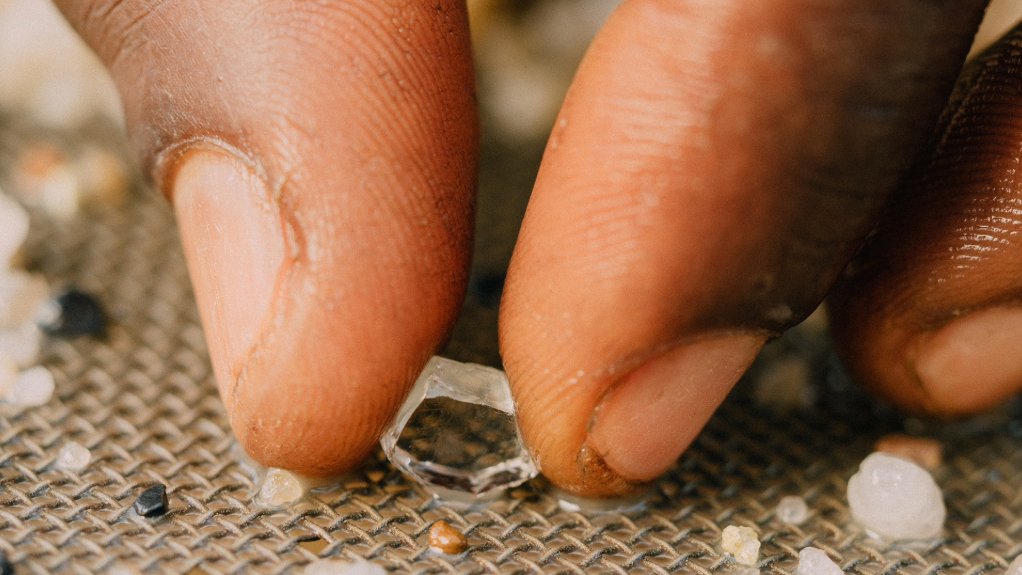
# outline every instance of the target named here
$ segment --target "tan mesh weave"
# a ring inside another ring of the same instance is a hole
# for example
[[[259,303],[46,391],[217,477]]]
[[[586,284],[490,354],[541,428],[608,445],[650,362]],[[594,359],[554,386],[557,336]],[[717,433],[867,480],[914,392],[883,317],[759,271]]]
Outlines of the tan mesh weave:
[[[297,510],[269,512],[250,504],[255,485],[238,461],[224,413],[216,394],[170,211],[161,199],[143,193],[126,208],[90,210],[66,226],[37,221],[28,251],[30,267],[45,274],[53,283],[71,282],[101,295],[115,321],[108,340],[52,341],[40,360],[56,374],[58,389],[45,407],[0,412],[0,546],[21,573],[100,573],[120,565],[155,573],[285,573],[325,556],[363,557],[400,572],[434,573],[621,572],[737,573],[740,569],[719,552],[720,531],[730,523],[753,526],[762,536],[762,573],[792,573],[798,549],[810,544],[826,549],[851,573],[997,573],[1022,549],[1022,444],[1013,419],[1004,416],[979,429],[958,426],[948,432],[946,463],[937,477],[946,494],[949,511],[946,542],[917,548],[889,548],[868,539],[851,524],[844,496],[845,482],[877,436],[901,424],[839,399],[810,414],[779,416],[758,409],[739,391],[672,472],[655,486],[646,510],[623,514],[562,511],[539,479],[486,508],[462,513],[436,504],[379,457],[337,488]],[[528,168],[518,181],[493,175],[508,171],[508,158],[491,148],[483,183],[479,269],[494,270],[503,266],[528,184]],[[493,303],[473,295],[448,354],[460,359],[494,362]],[[429,553],[426,532],[440,518],[466,531],[471,547],[464,556],[449,558]],[[142,520],[130,510],[135,495],[155,481],[168,485],[172,511],[162,519]],[[53,469],[58,448],[69,439],[90,447],[95,459],[81,475]],[[782,525],[773,516],[773,506],[789,493],[805,496],[813,516],[800,527]],[[516,187],[510,205],[496,184]]]

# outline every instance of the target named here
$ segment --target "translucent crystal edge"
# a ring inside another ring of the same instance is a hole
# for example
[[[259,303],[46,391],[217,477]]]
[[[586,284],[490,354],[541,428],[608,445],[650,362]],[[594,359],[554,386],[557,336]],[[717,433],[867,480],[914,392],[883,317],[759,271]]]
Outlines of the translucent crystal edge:
[[[415,463],[416,459],[400,447],[395,447],[391,455],[392,461],[403,471],[411,475],[423,483],[429,485],[433,483],[429,478],[421,476],[423,471],[432,472],[438,475],[464,478],[472,487],[471,492],[478,495],[497,489],[504,489],[517,486],[535,477],[538,471],[531,457],[525,449],[520,456],[493,465],[478,471],[467,472],[463,470],[445,465],[426,461]],[[512,480],[489,486],[493,478],[508,471],[519,477]]]

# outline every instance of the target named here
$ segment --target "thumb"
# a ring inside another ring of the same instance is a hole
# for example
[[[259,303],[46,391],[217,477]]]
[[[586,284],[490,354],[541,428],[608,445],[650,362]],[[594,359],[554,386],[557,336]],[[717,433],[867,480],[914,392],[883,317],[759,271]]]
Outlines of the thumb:
[[[464,2],[352,1],[323,3],[286,3],[239,0],[176,1],[63,0],[57,5],[109,66],[121,91],[131,136],[157,183],[174,203],[215,372],[235,433],[250,454],[262,463],[314,475],[336,474],[355,465],[371,451],[419,369],[447,335],[463,295],[468,259],[477,134]]]

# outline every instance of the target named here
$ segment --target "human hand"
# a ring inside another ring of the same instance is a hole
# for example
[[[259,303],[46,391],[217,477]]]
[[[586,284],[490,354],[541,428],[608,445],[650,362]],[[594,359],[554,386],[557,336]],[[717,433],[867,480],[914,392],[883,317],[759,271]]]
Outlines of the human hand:
[[[926,144],[964,58],[985,2],[771,0],[766,2],[629,0],[611,17],[585,57],[553,131],[513,258],[501,310],[501,346],[526,438],[543,471],[554,483],[585,495],[614,495],[657,476],[686,448],[767,339],[801,320],[823,299],[894,193],[896,197],[859,270],[840,291],[836,315],[853,366],[873,388],[904,405],[944,413],[983,408],[1022,385],[1022,372],[986,358],[988,386],[978,389],[956,372],[971,353],[1002,354],[1011,335],[969,352],[957,343],[1021,321],[980,310],[1008,304],[1018,289],[1014,165],[1019,142],[1017,56],[1009,48],[979,76],[933,152]],[[352,0],[320,3],[57,0],[62,10],[109,66],[120,88],[133,141],[158,184],[174,203],[217,378],[235,433],[252,456],[265,464],[320,476],[351,469],[371,452],[415,376],[452,327],[465,288],[478,141],[466,9],[457,0]],[[986,323],[961,329],[966,337],[929,335],[961,310]],[[935,357],[934,380],[917,358]],[[911,164],[932,157],[901,186]],[[925,339],[931,356],[915,351]],[[976,268],[959,277],[962,262]]]

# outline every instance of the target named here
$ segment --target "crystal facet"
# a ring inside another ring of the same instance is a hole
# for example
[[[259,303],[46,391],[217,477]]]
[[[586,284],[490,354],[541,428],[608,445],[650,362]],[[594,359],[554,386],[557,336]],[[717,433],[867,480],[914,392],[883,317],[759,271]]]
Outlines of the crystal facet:
[[[843,575],[844,571],[822,550],[814,547],[806,547],[799,552],[799,560],[798,565],[795,571],[795,575]]]
[[[946,512],[941,491],[929,473],[923,468],[908,460],[882,453],[876,452],[864,459],[858,472],[849,479],[847,490],[848,501],[853,516],[861,525],[880,536],[895,540],[929,539],[939,535],[944,523]]]
[[[798,525],[805,521],[809,513],[808,505],[803,498],[796,496],[785,496],[779,502],[775,511],[775,516],[784,523]]]
[[[485,496],[522,483],[537,475],[537,469],[525,447],[516,423],[514,405],[506,375],[497,369],[435,357],[426,366],[394,421],[381,439],[382,446],[392,463],[434,491]]]
[[[60,469],[77,473],[85,469],[91,461],[91,453],[88,448],[74,441],[70,441],[63,446],[58,453],[56,460],[56,466]]]
[[[739,564],[748,565],[753,565],[757,563],[761,544],[755,531],[751,528],[744,526],[737,526],[732,525],[725,527],[722,533],[721,547],[723,551],[732,555]]]

